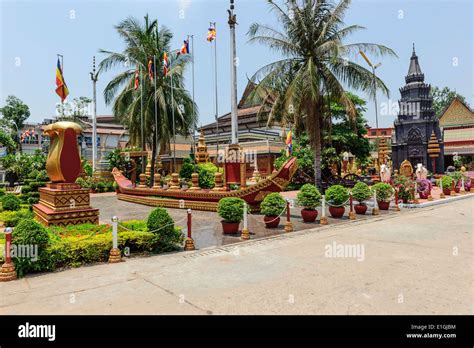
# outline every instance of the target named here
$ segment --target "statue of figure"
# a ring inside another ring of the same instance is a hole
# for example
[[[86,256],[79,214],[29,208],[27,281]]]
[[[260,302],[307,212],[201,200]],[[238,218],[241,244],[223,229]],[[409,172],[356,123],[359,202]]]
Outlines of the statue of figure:
[[[388,183],[390,182],[391,178],[391,171],[389,167],[385,164],[382,164],[381,167],[380,172],[380,176],[381,182]]]
[[[416,172],[415,172],[417,180],[427,179],[428,171],[423,165],[422,163],[418,163],[417,166]]]
[[[408,160],[405,160],[401,163],[400,168],[400,172],[399,170],[400,175],[402,175],[406,177],[412,178],[413,174],[413,168],[411,164]]]

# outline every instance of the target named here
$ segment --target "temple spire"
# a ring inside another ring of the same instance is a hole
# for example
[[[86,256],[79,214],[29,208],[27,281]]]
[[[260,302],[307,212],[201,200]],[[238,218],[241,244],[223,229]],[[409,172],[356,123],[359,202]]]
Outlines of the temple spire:
[[[423,82],[424,78],[424,76],[421,70],[421,68],[418,61],[418,57],[416,54],[415,49],[415,45],[413,42],[413,50],[412,55],[410,59],[410,63],[408,73],[406,77],[406,81],[407,83],[416,81]]]

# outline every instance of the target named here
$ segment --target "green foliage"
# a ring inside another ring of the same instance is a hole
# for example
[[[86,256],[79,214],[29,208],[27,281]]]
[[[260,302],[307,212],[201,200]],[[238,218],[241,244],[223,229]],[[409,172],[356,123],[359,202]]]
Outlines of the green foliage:
[[[394,192],[393,187],[389,184],[380,182],[372,186],[373,191],[375,191],[377,201],[385,202],[389,202]]]
[[[2,146],[6,148],[7,154],[10,154],[14,152],[17,145],[16,144],[12,137],[9,133],[2,129],[0,129],[0,146]]]
[[[36,260],[31,257],[18,257],[14,257],[13,260],[19,277],[23,276],[25,273],[33,271],[38,271],[42,269],[47,258],[46,248],[49,242],[48,232],[46,230],[42,225],[32,219],[23,219],[14,229],[12,235],[12,244],[18,248],[20,246],[32,246],[37,249],[38,255],[36,255]]]
[[[436,116],[440,117],[442,112],[447,108],[455,97],[457,97],[469,107],[466,101],[464,96],[458,94],[454,91],[447,87],[442,88],[436,87],[432,87],[430,93],[433,98],[433,107]]]
[[[20,209],[21,200],[15,195],[11,194],[8,194],[3,197],[2,198],[2,204],[3,210],[14,211],[16,211]]]
[[[353,198],[361,204],[365,201],[369,199],[371,196],[371,192],[369,187],[366,183],[362,182],[357,182],[352,189],[352,194]]]
[[[88,161],[84,160],[82,163],[82,167],[85,174],[90,177],[93,175],[93,170],[92,166]]]
[[[47,174],[46,170],[42,169],[44,170],[39,170],[37,175],[36,177],[36,181],[39,182],[48,182],[49,180],[49,178]]]
[[[98,183],[97,184],[97,191],[100,193],[105,192],[106,188],[106,187],[105,183],[101,182],[100,182]]]
[[[349,193],[347,189],[343,186],[341,185],[333,185],[328,188],[325,193],[325,197],[330,204],[335,206],[339,206],[345,204],[349,198]]]
[[[215,173],[219,171],[219,168],[211,162],[206,162],[208,163],[201,163],[197,165],[197,171],[199,174],[199,186],[202,188],[206,189],[210,189],[214,188],[215,184]]]
[[[29,174],[34,170],[36,174],[36,170],[40,171],[45,169],[46,161],[46,156],[42,154],[38,149],[34,154],[30,155],[26,154],[11,154],[4,157],[0,158],[0,162],[6,170],[7,177],[13,178],[11,181],[16,181],[23,182],[27,179]]]
[[[4,226],[7,227],[12,227],[16,226],[19,222],[25,219],[33,218],[33,215],[28,208],[23,208],[16,211],[11,211],[7,210],[0,212],[0,222],[3,222]]]
[[[6,105],[0,109],[0,113],[2,116],[0,119],[0,126],[9,129],[10,135],[17,144],[21,142],[18,134],[18,130],[21,130],[24,124],[25,120],[27,120],[30,115],[29,107],[25,104],[18,98],[11,95],[6,98]],[[9,140],[3,139],[0,141],[7,141],[6,145],[10,146],[12,144],[8,144]]]
[[[164,250],[171,250],[175,249],[176,245],[180,243],[183,239],[181,232],[174,228],[174,222],[168,212],[163,208],[155,208],[149,215],[147,221],[147,227],[148,231],[155,234],[161,244],[161,248]]]
[[[303,185],[297,195],[298,204],[302,206],[306,209],[314,210],[320,205],[321,195],[318,189],[312,184],[307,184]]]
[[[181,167],[179,174],[182,179],[190,180],[191,178],[191,176],[194,171],[194,164],[193,164],[191,159],[189,158],[185,158]]]
[[[225,197],[227,198],[223,198],[219,201],[217,211],[219,215],[225,222],[236,223],[242,221],[243,217],[243,213],[244,205],[245,201],[240,198],[229,197]]]
[[[412,196],[413,190],[414,192],[415,183],[412,179],[407,177],[403,175],[399,175],[395,178],[394,182],[394,186],[398,188],[398,198],[406,201],[407,200],[411,198]]]
[[[266,216],[278,216],[282,213],[286,206],[286,200],[282,197],[280,193],[276,192],[267,195],[262,202],[260,206],[260,212]]]
[[[454,180],[453,177],[449,176],[450,175],[446,175],[441,178],[442,183],[442,187],[445,189],[451,189],[453,181]]]

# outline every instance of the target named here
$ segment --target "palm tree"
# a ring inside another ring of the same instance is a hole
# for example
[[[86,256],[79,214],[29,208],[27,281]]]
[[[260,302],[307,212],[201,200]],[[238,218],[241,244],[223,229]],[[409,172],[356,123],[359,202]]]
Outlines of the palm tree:
[[[138,146],[142,143],[141,134],[141,88],[134,90],[136,69],[140,71],[139,81],[143,86],[143,98],[144,140],[152,149],[152,157],[151,168],[154,173],[157,150],[159,145],[161,153],[168,151],[171,138],[173,133],[172,110],[174,110],[176,133],[188,136],[196,121],[197,108],[193,103],[189,93],[184,87],[184,73],[186,65],[190,60],[188,55],[180,55],[170,52],[170,41],[174,35],[163,25],[159,30],[157,20],[150,22],[147,14],[143,25],[137,19],[130,17],[122,21],[115,28],[127,47],[120,53],[102,50],[107,56],[99,65],[99,69],[109,70],[115,67],[126,68],[108,83],[104,91],[104,97],[107,105],[113,104],[113,115],[129,129],[131,145]],[[148,61],[156,56],[156,95],[154,84],[148,76]],[[167,52],[169,63],[168,75],[163,77],[163,54]],[[173,100],[171,96],[171,78],[173,82]],[[155,101],[157,105],[157,114],[155,123]]]
[[[349,6],[351,0],[343,0],[336,4],[328,0],[287,0],[285,9],[271,0],[267,0],[272,11],[276,13],[282,26],[282,30],[256,23],[252,24],[248,33],[250,42],[261,43],[281,54],[282,58],[263,67],[256,72],[250,80],[257,85],[252,96],[272,101],[272,107],[269,113],[269,122],[276,118],[297,126],[297,130],[305,128],[308,132],[315,155],[314,171],[316,185],[321,186],[321,155],[322,129],[330,116],[330,101],[337,101],[343,105],[349,118],[355,119],[356,110],[345,88],[368,92],[373,94],[374,86],[388,96],[389,90],[379,78],[375,79],[370,71],[347,58],[361,50],[377,55],[397,56],[391,49],[384,46],[370,43],[357,43],[347,44],[343,43],[347,36],[363,27],[356,25],[344,26],[343,17]]]

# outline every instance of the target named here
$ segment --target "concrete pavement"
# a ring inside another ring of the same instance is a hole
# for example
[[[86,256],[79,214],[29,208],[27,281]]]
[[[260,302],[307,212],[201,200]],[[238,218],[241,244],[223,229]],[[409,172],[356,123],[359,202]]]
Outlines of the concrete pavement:
[[[248,242],[179,253],[132,259],[120,264],[106,264],[79,268],[62,272],[27,277],[16,281],[0,284],[0,314],[474,314],[474,262],[473,239],[474,197],[425,209],[405,210],[400,213],[286,234]]]

